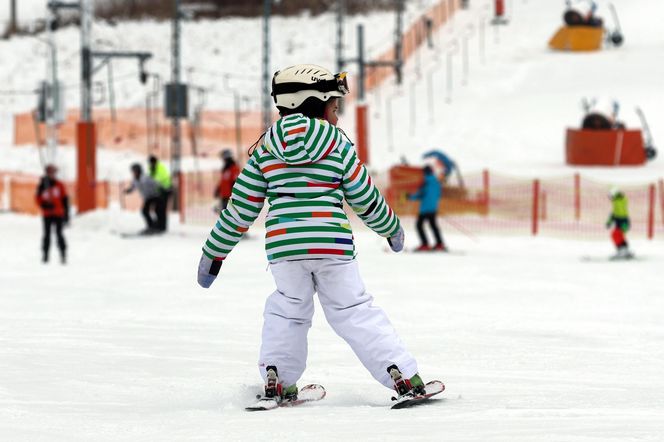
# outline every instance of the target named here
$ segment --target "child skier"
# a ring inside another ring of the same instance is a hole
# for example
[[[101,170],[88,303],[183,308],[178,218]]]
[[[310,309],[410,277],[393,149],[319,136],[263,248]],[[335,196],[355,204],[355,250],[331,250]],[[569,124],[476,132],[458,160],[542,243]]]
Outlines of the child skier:
[[[406,349],[383,310],[375,306],[360,277],[350,224],[343,210],[344,198],[367,226],[386,239],[393,251],[398,252],[403,249],[404,235],[399,220],[373,184],[365,167],[359,161],[351,144],[342,131],[336,127],[338,98],[348,93],[345,73],[333,75],[324,68],[314,65],[296,65],[274,73],[271,93],[281,117],[264,135],[261,146],[254,151],[236,181],[229,204],[221,213],[204,246],[198,269],[198,282],[204,289],[211,286],[224,260],[259,214],[266,198],[270,206],[266,220],[266,253],[277,288],[266,300],[259,369],[266,383],[263,401],[279,403],[296,399],[298,391],[296,384],[305,369],[307,354],[307,335],[314,311],[313,294],[317,293],[327,320],[332,327],[349,345],[374,378],[387,387],[396,389],[400,395],[413,397],[425,391],[414,358]]]
[[[435,175],[431,166],[426,165],[423,169],[424,178],[423,183],[416,193],[406,195],[411,200],[421,200],[420,204],[419,213],[416,225],[421,244],[415,251],[428,251],[432,250],[445,251],[446,249],[436,219],[441,192],[441,185]],[[433,249],[429,246],[427,238],[423,228],[425,221],[428,222],[434,234],[436,242]]]
[[[607,228],[613,227],[611,234],[612,239],[618,252],[611,259],[629,259],[634,257],[630,251],[625,236],[630,227],[630,221],[628,211],[628,200],[625,194],[617,187],[612,187],[609,193],[609,197],[612,202],[612,211],[606,223]]]

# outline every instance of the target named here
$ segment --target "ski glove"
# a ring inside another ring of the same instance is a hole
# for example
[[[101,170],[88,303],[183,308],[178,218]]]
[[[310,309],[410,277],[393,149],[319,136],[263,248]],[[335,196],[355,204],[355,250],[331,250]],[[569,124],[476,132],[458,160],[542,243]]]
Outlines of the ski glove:
[[[404,231],[401,226],[398,231],[392,236],[387,239],[389,245],[393,252],[399,252],[403,250],[404,246]]]
[[[209,288],[212,284],[218,274],[222,264],[222,260],[214,260],[210,258],[203,254],[199,262],[198,269],[198,273],[197,280],[199,285],[204,288]]]

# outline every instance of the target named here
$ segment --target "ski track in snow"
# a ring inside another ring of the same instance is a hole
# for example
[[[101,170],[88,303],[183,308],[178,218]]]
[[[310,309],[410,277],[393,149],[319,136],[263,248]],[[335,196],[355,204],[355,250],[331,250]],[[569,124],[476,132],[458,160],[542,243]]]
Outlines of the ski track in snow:
[[[308,367],[300,383],[322,382],[329,395],[319,403],[261,413],[247,413],[243,409],[262,388],[256,364],[264,298],[274,289],[266,264],[260,225],[232,253],[209,292],[195,285],[196,265],[207,228],[172,225],[177,234],[141,240],[123,240],[109,230],[130,231],[142,227],[139,215],[111,210],[73,219],[74,227],[67,231],[71,252],[68,266],[39,264],[39,218],[8,215],[0,217],[4,239],[0,252],[0,439],[5,440],[312,440],[596,441],[661,440],[664,435],[664,385],[661,374],[664,369],[664,302],[659,271],[664,260],[661,242],[633,241],[633,249],[648,258],[640,262],[580,263],[580,255],[605,256],[612,252],[609,241],[581,242],[525,237],[480,237],[479,242],[448,233],[448,244],[466,255],[384,253],[383,239],[356,227],[359,263],[368,289],[388,315],[418,361],[424,379],[441,379],[448,387],[437,404],[409,410],[389,410],[391,392],[372,380],[346,344],[332,332],[318,308],[309,337],[310,351]],[[408,246],[416,245],[415,233],[407,230]]]

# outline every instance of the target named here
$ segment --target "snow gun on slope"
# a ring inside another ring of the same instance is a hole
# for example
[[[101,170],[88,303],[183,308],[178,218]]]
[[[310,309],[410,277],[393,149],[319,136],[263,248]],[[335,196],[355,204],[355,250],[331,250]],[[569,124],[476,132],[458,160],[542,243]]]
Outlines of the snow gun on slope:
[[[609,45],[619,46],[623,43],[623,38],[615,7],[610,3],[610,8],[616,28],[612,32],[606,29],[603,19],[596,14],[598,4],[591,0],[578,0],[574,2],[566,0],[567,7],[563,15],[564,24],[549,41],[549,47],[554,50],[577,51],[593,51],[601,49],[603,40]],[[606,35],[606,39],[602,38]]]

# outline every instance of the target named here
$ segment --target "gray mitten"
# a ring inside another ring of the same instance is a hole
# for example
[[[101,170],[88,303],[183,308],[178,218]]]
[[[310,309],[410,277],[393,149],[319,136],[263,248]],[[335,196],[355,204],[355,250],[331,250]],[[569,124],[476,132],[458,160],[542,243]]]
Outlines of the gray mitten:
[[[403,250],[404,246],[404,237],[405,239],[404,231],[402,227],[401,226],[397,232],[394,235],[387,239],[389,245],[391,249],[395,252],[399,252]]]
[[[199,285],[204,288],[209,288],[212,284],[219,272],[223,261],[219,260],[214,260],[210,258],[203,254],[199,262],[198,269],[198,273],[197,280]]]

